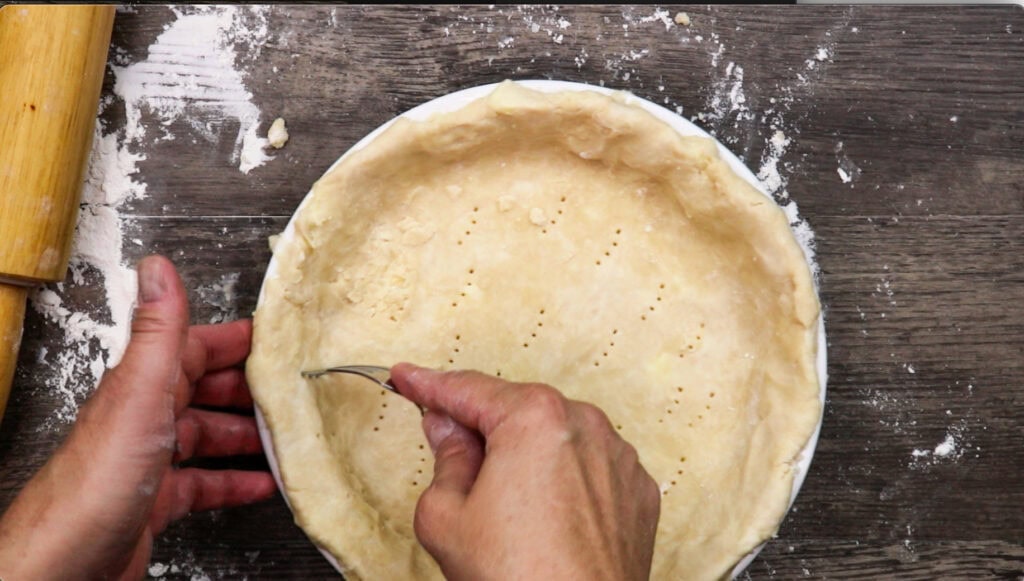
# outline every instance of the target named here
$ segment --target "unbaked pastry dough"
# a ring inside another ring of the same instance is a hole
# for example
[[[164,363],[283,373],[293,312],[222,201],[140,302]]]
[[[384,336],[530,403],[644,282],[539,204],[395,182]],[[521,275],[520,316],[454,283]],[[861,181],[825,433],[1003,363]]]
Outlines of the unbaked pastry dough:
[[[708,138],[684,137],[637,106],[594,92],[539,93],[508,82],[485,98],[422,123],[400,118],[367,147],[351,154],[319,181],[293,221],[294,236],[274,247],[276,270],[265,280],[248,367],[249,384],[271,431],[287,495],[299,526],[343,564],[350,579],[441,578],[439,567],[414,539],[413,514],[416,500],[432,477],[432,463],[415,406],[360,379],[338,376],[306,381],[299,371],[340,364],[391,364],[403,360],[441,368],[474,368],[512,380],[545,382],[603,409],[662,488],[663,500],[652,574],[654,579],[710,579],[727,575],[738,559],[775,532],[791,498],[792,464],[818,423],[820,409],[815,362],[818,304],[809,270],[781,209],[730,170]]]

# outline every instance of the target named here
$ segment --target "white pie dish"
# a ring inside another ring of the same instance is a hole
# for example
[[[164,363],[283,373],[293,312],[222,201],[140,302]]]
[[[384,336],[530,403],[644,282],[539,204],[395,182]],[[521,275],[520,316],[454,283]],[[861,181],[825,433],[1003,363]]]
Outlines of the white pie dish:
[[[445,95],[408,111],[400,116],[416,120],[423,120],[437,113],[455,111],[493,91],[498,85],[492,84],[472,88]],[[685,119],[653,103],[630,95],[626,102],[639,106],[683,135],[714,138]],[[789,505],[794,501],[808,470],[816,444],[821,422],[820,417],[817,426],[801,453],[794,467],[794,476]],[[616,93],[610,89],[577,83],[541,80],[517,82],[528,88],[539,91],[550,92],[588,90],[606,94]],[[257,406],[256,417],[262,442],[275,480],[280,488],[284,490],[272,442],[272,436]],[[818,331],[817,372],[819,380],[819,398],[823,406],[826,389],[826,344],[822,315],[819,314]],[[737,158],[722,145],[715,141],[721,156],[734,172],[767,197],[753,173]],[[378,128],[357,143],[328,169],[326,173],[334,169],[342,160],[353,152],[365,147],[394,122],[393,120]],[[295,218],[311,198],[309,193],[297,210],[276,244],[289,244],[294,238]],[[736,576],[747,567],[764,545],[760,545],[752,551],[734,567],[732,574]],[[266,279],[275,278],[277,270],[276,262],[272,257],[266,273]],[[336,569],[344,571],[333,555],[321,548],[321,552]],[[256,307],[262,303],[264,294],[262,290]],[[805,258],[809,259],[805,249]]]

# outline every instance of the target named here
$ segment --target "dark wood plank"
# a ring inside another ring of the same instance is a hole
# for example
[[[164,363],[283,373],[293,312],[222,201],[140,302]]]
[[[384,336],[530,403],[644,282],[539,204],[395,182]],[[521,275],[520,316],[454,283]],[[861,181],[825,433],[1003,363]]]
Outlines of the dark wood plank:
[[[289,215],[316,178],[350,145],[399,112],[454,90],[509,78],[558,78],[629,90],[670,107],[680,106],[689,118],[714,112],[709,106],[730,62],[744,68],[743,90],[750,110],[779,112],[796,142],[781,161],[797,165],[791,190],[806,213],[820,215],[1018,214],[1024,212],[1024,172],[1015,153],[1024,145],[1024,113],[1008,105],[1024,98],[1024,49],[1020,10],[1013,7],[876,8],[815,7],[787,8],[687,7],[693,25],[666,30],[660,22],[620,26],[650,14],[653,8],[636,7],[628,19],[618,7],[514,8],[379,7],[336,8],[333,27],[330,7],[272,10],[269,42],[248,73],[255,100],[269,121],[278,114],[287,118],[293,138],[279,158],[245,177],[232,170],[226,155],[172,141],[155,145],[141,166],[165,195],[140,201],[136,211],[149,214],[236,215],[240,196],[251,214]],[[732,115],[698,122],[715,132],[756,170],[771,130],[761,115],[746,120]],[[156,24],[167,22],[166,10],[153,8],[120,18],[121,31],[140,29],[139,44],[151,41]],[[842,184],[836,171],[838,142],[843,154],[864,172],[853,184]],[[572,23],[559,45],[548,34],[561,17]],[[806,64],[823,47],[833,55],[808,72]],[[226,196],[190,196],[206,191],[231,192]],[[224,129],[224,140],[233,141],[235,127]],[[513,38],[512,46],[500,50],[498,42]],[[722,50],[715,67],[711,55]]]
[[[233,140],[236,127],[224,127],[221,145],[168,141],[147,148],[141,167],[150,195],[130,208],[136,219],[125,253],[132,260],[152,251],[173,257],[187,281],[196,322],[252,311],[269,253],[265,237],[280,230],[311,184],[348,146],[397,113],[452,90],[508,78],[557,78],[625,88],[695,118],[756,170],[776,126],[794,140],[784,157],[789,192],[816,232],[829,339],[829,396],[817,456],[794,510],[747,574],[752,578],[1023,578],[1024,568],[1024,405],[1024,157],[1024,10],[1009,6],[939,7],[684,7],[694,22],[686,29],[648,21],[652,7],[338,7],[274,7],[269,13],[271,33],[260,60],[247,64],[247,85],[267,120],[284,115],[293,138],[276,159],[244,176],[230,164],[224,140]],[[256,507],[193,516],[175,525],[157,544],[154,561],[179,568],[164,578],[326,578],[333,571],[294,525],[281,498]],[[41,348],[58,346],[61,332],[30,312],[14,396],[0,430],[0,508],[4,507],[58,444],[64,430],[42,429],[60,400],[43,384],[49,370],[35,358]],[[174,14],[161,6],[119,15],[114,42],[128,59],[140,59]],[[721,112],[711,103],[736,80],[735,66],[743,67],[742,87],[752,118]],[[69,307],[87,310],[103,302],[98,279],[68,292]],[[930,451],[952,434],[958,451],[950,458],[913,457],[914,451]],[[210,293],[211,285],[237,273],[234,302]],[[851,183],[842,183],[836,169],[849,162],[862,171]],[[104,116],[109,128],[124,122],[116,103]],[[831,55],[807,68],[822,47]],[[572,25],[558,30],[558,17]]]
[[[890,543],[851,541],[821,542],[811,539],[792,543],[781,542],[770,545],[760,559],[750,569],[745,577],[751,579],[794,579],[798,578],[821,579],[899,579],[928,581],[939,578],[960,580],[989,579],[1019,580],[1024,570],[1024,549],[1017,543],[983,542],[924,542],[910,541]]]
[[[898,579],[928,581],[938,578],[956,580],[997,579],[1019,581],[1024,563],[1024,550],[1018,545],[1005,543],[959,542],[864,543],[857,541],[826,542],[812,539],[789,543],[779,542],[770,544],[763,554],[740,579]],[[323,559],[317,554],[310,554],[299,544],[283,543],[250,550],[244,539],[231,539],[234,552],[208,546],[178,551],[159,562],[178,564],[184,574],[164,577],[188,579],[195,574],[209,574],[215,579],[218,572],[228,579],[256,578],[277,579],[295,578],[312,579],[331,578],[331,570],[320,564]],[[211,519],[204,523],[216,531],[228,532],[230,528]],[[224,542],[223,537],[211,537],[213,543]]]

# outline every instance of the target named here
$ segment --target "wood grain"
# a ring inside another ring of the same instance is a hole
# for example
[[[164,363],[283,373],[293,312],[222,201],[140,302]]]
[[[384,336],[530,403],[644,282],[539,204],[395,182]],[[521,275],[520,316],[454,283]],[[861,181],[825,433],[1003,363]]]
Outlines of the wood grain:
[[[23,322],[29,290],[27,287],[0,283],[0,419],[2,419],[10,392],[13,378],[16,368],[20,344],[23,333]]]
[[[0,87],[4,87],[0,107],[0,212],[0,230],[8,241],[4,252],[0,254],[0,276],[32,283],[63,280],[71,252],[72,236],[94,128],[102,78],[114,16],[114,6],[20,6],[0,11]]]
[[[752,578],[1024,579],[1024,231],[1024,10],[1010,6],[938,7],[685,7],[693,22],[687,29],[639,20],[652,14],[651,7],[494,7],[276,7],[269,12],[271,35],[259,61],[249,63],[247,82],[266,122],[283,115],[293,138],[274,160],[244,176],[231,165],[229,136],[219,144],[178,140],[153,144],[140,166],[151,195],[134,203],[129,260],[154,251],[172,256],[185,276],[197,322],[223,315],[204,291],[226,274],[238,273],[236,310],[242,315],[252,310],[269,254],[265,237],[281,230],[310,185],[346,148],[394,114],[452,90],[508,78],[558,78],[624,88],[693,117],[757,170],[776,126],[793,141],[780,160],[789,195],[815,231],[829,346],[829,392],[818,450],[793,512],[745,575]],[[334,572],[294,525],[280,498],[259,506],[191,517],[177,524],[157,543],[155,561],[180,564],[182,572],[165,578],[188,578],[199,568],[213,578],[330,579]],[[41,381],[48,370],[36,361],[40,348],[58,346],[61,332],[29,313],[16,390],[0,433],[0,507],[5,506],[60,441],[61,430],[41,430],[58,400]],[[118,18],[113,44],[138,60],[173,15],[163,7],[141,7]],[[751,118],[712,105],[735,86],[737,66],[743,68],[742,89]],[[95,284],[75,288],[69,309],[102,303],[102,288]],[[934,457],[934,449],[951,434],[958,444],[950,457]],[[547,32],[560,16],[571,22],[559,44]],[[836,169],[850,163],[861,171],[849,184],[842,181]],[[105,116],[112,128],[124,122],[115,106]],[[831,56],[815,60],[823,47]]]

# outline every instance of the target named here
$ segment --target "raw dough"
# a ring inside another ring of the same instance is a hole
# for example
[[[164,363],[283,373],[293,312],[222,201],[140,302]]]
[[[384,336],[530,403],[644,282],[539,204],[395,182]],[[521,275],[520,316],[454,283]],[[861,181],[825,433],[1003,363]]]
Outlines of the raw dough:
[[[280,149],[287,143],[289,136],[284,119],[279,117],[274,120],[268,131],[268,144],[276,149]]]
[[[346,375],[304,380],[299,371],[339,364],[390,364],[405,360],[442,368],[474,368],[512,380],[546,382],[604,409],[664,491],[652,579],[710,579],[724,576],[743,555],[774,533],[791,499],[792,463],[814,429],[820,415],[815,360],[818,303],[808,268],[781,209],[731,171],[709,139],[681,136],[637,106],[594,92],[540,93],[506,82],[486,98],[423,123],[401,119],[318,181],[293,222],[294,237],[275,246],[276,270],[265,280],[248,367],[248,382],[271,431],[287,495],[297,521],[314,541],[338,557],[349,579],[441,578],[436,562],[416,543],[412,527],[415,502],[432,477],[432,459],[421,431],[419,412],[410,402]]]

